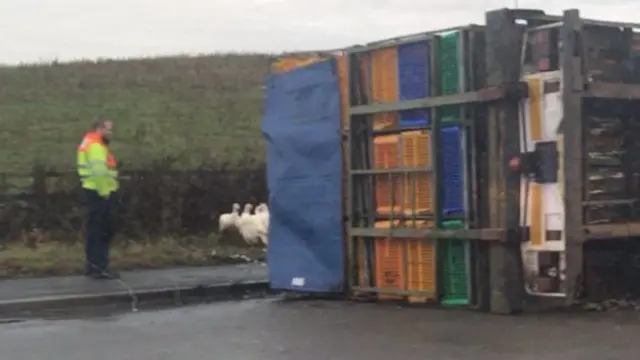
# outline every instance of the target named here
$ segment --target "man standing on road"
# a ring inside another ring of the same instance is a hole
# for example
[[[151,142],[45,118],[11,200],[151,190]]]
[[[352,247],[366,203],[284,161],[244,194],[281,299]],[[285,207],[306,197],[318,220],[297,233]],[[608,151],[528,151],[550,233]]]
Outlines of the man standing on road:
[[[77,165],[87,205],[86,241],[85,245],[86,257],[86,275],[96,279],[103,279],[118,278],[118,274],[109,267],[109,244],[114,234],[111,212],[116,192],[119,186],[117,177],[118,175],[115,158],[110,151],[109,144],[113,126],[112,120],[102,120],[95,121],[91,131],[86,134],[78,149]]]

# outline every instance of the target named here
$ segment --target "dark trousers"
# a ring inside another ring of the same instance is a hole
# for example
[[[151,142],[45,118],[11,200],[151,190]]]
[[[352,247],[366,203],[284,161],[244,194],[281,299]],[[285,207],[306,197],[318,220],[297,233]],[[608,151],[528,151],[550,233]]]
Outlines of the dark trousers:
[[[109,266],[109,245],[114,234],[114,228],[112,218],[113,194],[108,198],[104,198],[98,195],[97,191],[84,189],[87,206],[86,233],[85,247],[86,263],[86,269],[88,273],[108,270]]]

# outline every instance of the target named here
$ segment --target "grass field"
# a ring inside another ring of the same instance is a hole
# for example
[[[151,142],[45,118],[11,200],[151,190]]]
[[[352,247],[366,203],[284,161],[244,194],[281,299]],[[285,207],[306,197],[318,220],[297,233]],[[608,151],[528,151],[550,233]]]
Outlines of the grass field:
[[[167,156],[188,154],[179,161],[180,166],[193,167],[213,159],[238,163],[251,159],[263,160],[261,136],[262,86],[268,67],[268,56],[256,54],[238,55],[228,54],[193,57],[177,57],[120,61],[81,62],[65,64],[35,65],[0,69],[0,168],[2,172],[29,170],[34,163],[43,163],[61,170],[74,168],[76,147],[93,118],[98,115],[110,117],[115,121],[115,135],[113,147],[117,157],[127,167],[139,167]]]
[[[152,240],[143,240],[127,242],[121,241],[112,247],[110,256],[113,267],[120,270],[165,268],[176,266],[200,266],[242,262],[250,260],[264,260],[265,254],[261,248],[250,248],[233,243],[220,242],[215,235],[210,237],[190,238],[176,238],[168,237]],[[21,242],[10,243],[0,251],[0,279],[7,278],[53,276],[75,275],[82,274],[84,270],[84,245],[80,242],[64,243],[53,241],[44,241],[35,246]],[[216,254],[211,256],[214,249]]]

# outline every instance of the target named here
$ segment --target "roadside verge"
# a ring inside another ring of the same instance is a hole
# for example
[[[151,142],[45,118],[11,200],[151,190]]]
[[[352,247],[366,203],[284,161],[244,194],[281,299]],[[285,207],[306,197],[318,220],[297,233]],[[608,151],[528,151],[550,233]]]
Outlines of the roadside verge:
[[[265,295],[269,290],[267,278],[267,267],[263,264],[244,264],[209,267],[133,271],[122,274],[122,281],[112,280],[93,280],[78,276],[71,277],[5,280],[0,282],[0,317],[9,318],[27,313],[81,307],[94,307],[110,305],[123,305],[130,304],[133,310],[148,304],[169,303],[178,305],[194,301],[214,301],[240,299]]]

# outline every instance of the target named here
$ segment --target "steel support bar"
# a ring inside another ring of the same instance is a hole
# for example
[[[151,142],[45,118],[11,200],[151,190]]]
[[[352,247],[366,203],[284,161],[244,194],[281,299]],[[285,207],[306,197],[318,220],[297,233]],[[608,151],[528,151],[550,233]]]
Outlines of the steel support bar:
[[[516,83],[512,85],[495,86],[489,87],[476,91],[414,100],[410,100],[390,103],[384,103],[364,105],[353,107],[349,110],[351,115],[363,115],[387,112],[403,111],[407,110],[428,108],[451,105],[459,105],[482,102],[487,102],[499,100],[513,95],[518,96],[526,96],[526,88],[520,83]]]
[[[561,22],[552,22],[554,23],[550,23],[538,26],[529,27],[527,28],[527,32],[532,32],[551,29],[558,28],[559,28],[564,24]]]
[[[353,237],[384,237],[405,238],[430,240],[437,239],[460,239],[473,240],[496,241],[504,241],[506,232],[502,229],[494,229],[490,228],[484,229],[457,229],[453,230],[445,229],[426,229],[404,228],[378,229],[372,228],[349,228],[349,235]]]
[[[583,95],[584,98],[602,98],[626,100],[640,100],[640,85],[614,83],[596,82],[588,84],[588,90]]]
[[[583,223],[583,199],[584,135],[582,114],[583,108],[582,97],[585,83],[584,74],[582,70],[580,54],[574,52],[580,41],[582,34],[582,29],[579,11],[574,9],[565,11],[563,17],[564,26],[561,30],[561,39],[563,46],[561,57],[562,61],[563,103],[564,172],[565,228],[565,255],[566,263],[565,276],[566,298],[569,305],[573,303],[576,297],[579,297],[582,286],[584,228]]]
[[[489,227],[507,229],[505,242],[491,243],[489,254],[490,311],[494,313],[509,314],[521,312],[524,300],[524,281],[520,245],[520,178],[509,169],[508,164],[511,158],[520,154],[519,137],[519,122],[518,101],[507,99],[491,103],[488,125],[489,196],[492,200],[490,204]],[[507,83],[515,83],[520,81],[520,64],[523,27],[515,23],[514,13],[506,9],[486,12],[486,50],[487,86],[494,86]]]

